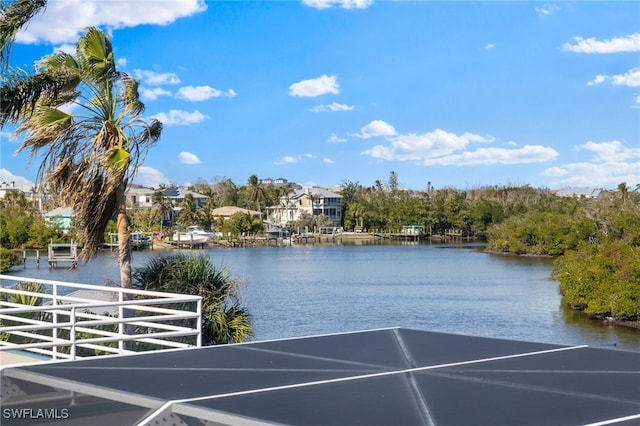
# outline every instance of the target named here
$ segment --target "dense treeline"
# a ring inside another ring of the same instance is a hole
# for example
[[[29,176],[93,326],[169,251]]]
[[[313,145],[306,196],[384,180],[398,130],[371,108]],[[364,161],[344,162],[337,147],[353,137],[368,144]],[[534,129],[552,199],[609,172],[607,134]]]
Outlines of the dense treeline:
[[[0,198],[0,246],[7,248],[41,248],[46,247],[51,240],[57,241],[64,237],[63,232],[56,223],[47,223],[34,204],[25,197],[24,193],[15,191],[10,191],[2,198]]]
[[[623,182],[616,192],[607,193],[600,199],[574,198],[562,198],[544,207],[539,206],[522,214],[512,216],[501,223],[493,225],[487,232],[487,244],[488,250],[518,254],[525,254],[558,256],[551,276],[557,281],[567,304],[596,318],[610,318],[615,321],[630,324],[640,320],[640,192],[630,192]]]

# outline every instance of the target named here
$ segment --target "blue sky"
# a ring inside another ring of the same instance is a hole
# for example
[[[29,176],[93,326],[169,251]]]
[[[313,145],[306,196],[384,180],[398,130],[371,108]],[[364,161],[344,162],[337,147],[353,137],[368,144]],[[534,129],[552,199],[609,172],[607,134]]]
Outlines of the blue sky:
[[[594,186],[614,189],[623,180],[631,187],[640,184],[640,2],[446,2],[343,0],[273,1],[269,2],[174,0],[156,1],[50,0],[47,9],[20,34],[11,54],[12,66],[26,66],[57,49],[69,49],[86,26],[99,26],[111,34],[120,69],[139,78],[147,115],[164,121],[163,138],[150,151],[135,180],[152,188],[162,183],[189,184],[201,179],[229,178],[243,185],[249,176],[284,178],[297,183],[332,186],[348,180],[371,186],[377,179],[386,183],[391,170],[397,172],[400,186],[423,191],[430,181],[435,188],[514,184],[553,188]],[[28,165],[26,155],[12,155],[19,145],[6,127],[1,135],[0,180],[22,183],[34,181],[38,162]]]

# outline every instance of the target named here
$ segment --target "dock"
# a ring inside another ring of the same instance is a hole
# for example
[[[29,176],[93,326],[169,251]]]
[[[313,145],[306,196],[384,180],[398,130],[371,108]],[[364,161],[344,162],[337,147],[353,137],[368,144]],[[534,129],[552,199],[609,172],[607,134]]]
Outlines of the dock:
[[[69,243],[51,243],[48,245],[46,258],[50,268],[57,267],[59,263],[69,263],[69,268],[76,268],[78,264],[78,245],[74,242]],[[28,262],[35,262],[36,266],[39,267],[42,260],[45,259],[44,254],[41,250],[32,251],[24,250],[22,252],[22,259],[23,265],[26,269]]]
[[[130,233],[130,238],[131,248],[135,250],[149,249],[154,250],[154,233],[150,232],[135,231]],[[114,250],[118,249],[119,245],[118,240],[118,234],[115,232],[109,232],[109,243],[103,243],[103,247],[110,250]]]
[[[50,243],[48,246],[48,262],[50,268],[57,267],[59,262],[69,263],[71,268],[76,268],[78,263],[77,247],[77,243],[72,242],[70,243]]]

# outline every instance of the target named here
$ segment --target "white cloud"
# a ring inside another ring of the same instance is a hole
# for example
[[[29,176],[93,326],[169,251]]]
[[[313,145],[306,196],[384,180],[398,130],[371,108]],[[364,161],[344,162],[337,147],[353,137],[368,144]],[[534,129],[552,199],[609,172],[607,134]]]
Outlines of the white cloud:
[[[575,162],[549,168],[544,171],[545,176],[556,178],[553,183],[559,186],[614,186],[621,182],[627,182],[630,186],[634,186],[640,182],[640,148],[629,148],[619,141],[597,142],[590,141],[574,148],[579,151],[591,151],[594,155],[590,162]]]
[[[584,144],[576,146],[575,149],[579,151],[584,150],[589,151],[594,153],[593,161],[598,162],[615,162],[627,160],[635,158],[640,158],[640,148],[632,148],[624,146],[620,141],[615,140],[608,142],[596,142],[590,141]]]
[[[133,76],[144,84],[151,86],[156,86],[169,84],[173,85],[181,83],[179,77],[174,73],[166,72],[168,73],[160,73],[150,70],[133,69]]]
[[[285,156],[281,158],[281,159],[274,162],[275,165],[291,164],[296,163],[302,159],[298,156],[299,157],[289,156]]]
[[[140,166],[134,179],[135,183],[143,186],[156,188],[162,184],[166,184],[170,181],[165,177],[163,173],[158,170],[151,167],[145,166]]]
[[[474,149],[470,145],[480,143],[484,144],[494,142],[494,138],[475,134],[468,132],[460,135],[440,129],[422,134],[403,134],[387,138],[388,144],[377,145],[361,154],[385,160],[406,161],[412,161],[422,165],[438,165],[443,166],[454,165],[458,166],[481,165],[538,163],[553,160],[558,156],[558,152],[552,148],[539,145],[528,145],[518,148],[511,148],[518,145],[512,141],[506,142],[507,148],[485,147]]]
[[[279,165],[292,164],[297,163],[305,159],[313,159],[317,157],[313,154],[307,153],[303,154],[301,154],[294,156],[285,156],[275,161],[274,162],[275,165]]]
[[[325,164],[334,164],[334,161],[330,158],[326,157],[324,158],[323,158],[322,162]]]
[[[118,58],[116,61],[117,66],[123,68],[127,66],[128,60],[125,58]]]
[[[190,101],[202,101],[217,97],[235,97],[236,93],[231,88],[227,91],[223,91],[219,90],[207,85],[203,86],[185,86],[180,88],[176,94],[176,98],[182,99]]]
[[[302,3],[307,6],[321,10],[327,9],[333,7],[340,7],[346,9],[364,9],[368,7],[373,4],[373,0],[303,0]]]
[[[337,94],[339,93],[339,86],[336,76],[329,76],[325,74],[317,78],[304,80],[289,85],[289,95],[296,97],[317,97],[328,93]]]
[[[388,160],[413,161],[423,162],[429,160],[439,157],[448,156],[456,152],[464,149],[472,142],[491,142],[493,139],[469,133],[458,135],[439,129],[419,135],[417,134],[411,134],[399,135],[389,139],[390,145],[378,145],[362,153],[373,157]]]
[[[487,43],[489,44],[485,45],[485,49],[488,50],[494,49],[496,47],[495,43]]]
[[[208,116],[203,114],[197,110],[191,112],[180,110],[171,110],[167,113],[161,112],[152,117],[155,118],[162,122],[165,126],[180,125],[189,125],[198,123],[210,118]]]
[[[474,151],[468,151],[457,154],[449,155],[441,157],[424,159],[422,165],[454,165],[458,166],[479,165],[512,164],[519,164],[536,163],[549,161],[554,159],[558,156],[558,152],[552,148],[538,145],[525,145],[524,147],[515,149],[499,148],[481,148]]]
[[[338,103],[334,102],[327,105],[317,105],[313,108],[309,108],[309,111],[316,112],[334,112],[349,111],[354,109],[354,106],[350,106],[343,104]]]
[[[28,179],[24,177],[15,175],[8,170],[4,168],[0,168],[0,181],[2,182],[9,183],[13,182],[16,187],[21,188],[23,185],[28,186],[33,185],[33,182]]]
[[[76,53],[76,44],[65,43],[61,45],[60,45],[54,49],[54,53],[56,51],[60,51],[65,53],[72,54],[72,55]],[[120,65],[120,63],[117,64]]]
[[[621,37],[605,40],[599,40],[593,37],[585,39],[581,37],[573,37],[571,42],[566,43],[561,47],[565,51],[580,53],[598,53],[603,54],[623,52],[631,52],[640,51],[640,33],[636,33],[625,37]]]
[[[622,182],[626,182],[631,188],[640,182],[640,162],[630,163],[608,162],[602,163],[578,162],[568,164],[558,167],[549,168],[544,171],[544,175],[553,178],[553,184],[562,187],[572,186],[577,187],[587,187],[594,186],[613,187]]]
[[[541,7],[536,7],[535,10],[540,16],[540,17],[544,17],[552,14],[560,10],[560,7],[553,3],[546,3]]]
[[[201,160],[194,154],[189,152],[184,151],[179,153],[178,159],[180,163],[190,165],[200,164]]]
[[[137,26],[145,24],[160,25],[167,25],[181,18],[190,16],[205,11],[207,7],[205,0],[132,1],[118,2],[115,8],[113,2],[101,0],[58,0],[47,2],[46,8],[31,20],[17,36],[17,42],[33,44],[43,42],[50,42],[56,44],[68,42],[75,42],[84,29],[91,26],[104,27],[110,30]]]
[[[640,108],[640,95],[638,95],[638,97],[637,95],[633,104],[632,103],[632,108]]]
[[[15,142],[15,140],[13,137],[13,133],[8,131],[0,130],[0,139],[6,139],[10,141]]]
[[[619,86],[640,87],[640,67],[635,67],[628,71],[624,74],[612,75],[614,76],[597,75],[594,80],[588,83],[590,86],[603,83],[609,80],[613,86]]]
[[[144,100],[156,100],[162,96],[169,96],[173,93],[161,88],[158,87],[154,88],[142,88],[140,92],[141,98]]]
[[[335,133],[331,133],[327,141],[330,143],[346,143],[347,141],[347,139],[342,138],[338,137]]]
[[[382,120],[373,120],[368,124],[361,128],[360,133],[352,134],[349,135],[365,139],[378,136],[391,136],[396,134],[395,128],[391,125]]]

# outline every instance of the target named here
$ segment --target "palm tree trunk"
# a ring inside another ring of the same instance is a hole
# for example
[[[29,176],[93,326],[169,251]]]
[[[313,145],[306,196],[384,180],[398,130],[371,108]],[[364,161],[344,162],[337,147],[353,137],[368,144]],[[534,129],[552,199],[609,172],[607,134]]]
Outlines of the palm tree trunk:
[[[121,288],[130,288],[132,279],[131,258],[131,251],[130,236],[129,221],[126,212],[126,205],[124,184],[120,184],[116,190],[117,227],[118,241],[119,257],[118,257],[120,269]]]
[[[132,280],[131,251],[129,221],[126,212],[126,202],[124,184],[122,183],[115,189],[116,200],[117,222],[118,244],[118,257],[120,269],[121,288],[130,288]],[[135,334],[135,326],[125,323],[120,332],[129,335]],[[122,348],[126,350],[135,350],[135,345],[133,341],[122,342]],[[133,312],[128,309],[123,309],[122,319],[134,317]],[[123,300],[130,300],[129,295],[123,295]]]

